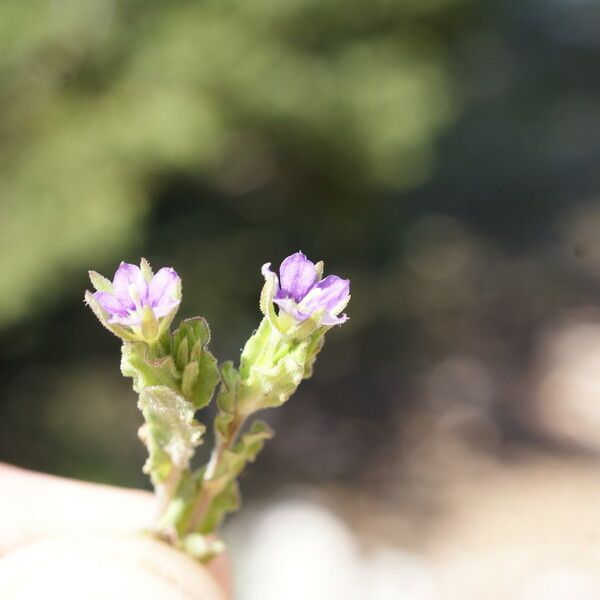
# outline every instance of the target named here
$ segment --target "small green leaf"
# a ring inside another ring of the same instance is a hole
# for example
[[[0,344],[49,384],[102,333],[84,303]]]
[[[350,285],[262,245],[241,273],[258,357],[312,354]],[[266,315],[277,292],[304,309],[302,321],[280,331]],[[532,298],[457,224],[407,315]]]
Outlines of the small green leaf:
[[[189,357],[189,342],[187,338],[184,338],[179,345],[177,349],[176,356],[176,363],[179,370],[183,371],[188,363]]]
[[[196,317],[194,318],[186,319],[181,322],[179,327],[173,334],[175,348],[178,348],[179,344],[186,338],[188,339],[189,348],[193,348],[197,342],[200,342],[199,351],[210,342],[210,329],[206,320],[202,317]]]
[[[205,350],[197,360],[199,368],[198,377],[194,389],[192,400],[197,409],[203,408],[209,404],[215,389],[220,380],[218,365],[217,361],[213,355]]]
[[[181,389],[185,397],[189,398],[193,397],[194,393],[194,386],[198,380],[199,372],[199,367],[198,362],[191,362],[186,365],[184,369],[183,374],[181,385]]]
[[[223,438],[226,438],[229,430],[229,426],[235,416],[231,413],[220,413],[215,417],[214,424],[214,428],[217,435]]]
[[[236,397],[240,379],[238,372],[233,365],[232,361],[227,361],[221,365],[221,384],[217,398],[217,402],[218,408],[224,412],[230,413],[234,411]]]
[[[210,338],[210,329],[205,319],[198,317],[183,321],[173,336],[173,347],[172,352],[176,359],[179,369],[183,371],[182,392],[194,405],[196,409],[200,409],[209,404],[220,378],[217,361],[207,348]]]
[[[235,479],[249,462],[253,462],[263,446],[265,441],[273,436],[273,431],[267,424],[261,421],[255,421],[247,432],[243,434],[241,438],[232,450],[227,450],[221,463],[214,477],[211,481],[217,481],[221,479],[228,481]]]
[[[219,411],[215,419],[214,425],[216,434],[222,438],[226,438],[229,430],[229,425],[233,419],[240,379],[238,372],[231,361],[227,361],[221,365],[220,374],[221,372],[221,383],[217,397],[217,406]]]
[[[227,514],[238,510],[241,505],[241,499],[238,485],[236,481],[229,481],[222,491],[214,497],[201,524],[197,530],[202,534],[210,534],[216,532]]]
[[[267,424],[261,421],[256,421],[237,443],[234,448],[225,452],[215,475],[209,481],[205,481],[201,484],[213,490],[214,495],[205,515],[197,530],[201,533],[210,533],[215,531],[219,526],[227,513],[237,510],[240,505],[240,496],[236,479],[249,462],[253,462],[263,446],[265,441],[273,436],[273,432]]]

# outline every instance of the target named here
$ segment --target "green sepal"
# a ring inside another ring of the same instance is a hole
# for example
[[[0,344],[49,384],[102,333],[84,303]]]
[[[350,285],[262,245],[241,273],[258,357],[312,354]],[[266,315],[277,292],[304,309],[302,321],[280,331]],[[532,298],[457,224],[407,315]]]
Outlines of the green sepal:
[[[98,273],[94,271],[90,270],[88,273],[90,280],[96,291],[100,291],[112,293],[113,291],[113,284],[110,280]]]
[[[318,261],[315,265],[315,269],[317,273],[317,281],[319,281],[323,278],[324,266],[324,261],[320,260],[322,261]]]
[[[307,347],[305,365],[303,378],[307,379],[312,376],[314,363],[318,354],[324,346],[325,338],[324,334],[318,334],[312,336]]]
[[[261,311],[274,328],[279,329],[278,318],[274,306],[273,299],[277,289],[277,276],[271,272],[265,274],[265,282],[261,291],[259,305]]]
[[[301,340],[305,339],[320,329],[322,330],[322,335],[329,327],[320,325],[325,311],[321,310],[322,311],[317,311],[309,318],[288,329],[284,334],[285,337]]]
[[[243,351],[240,369],[241,383],[237,408],[240,414],[247,415],[263,408],[280,406],[293,394],[302,380],[312,374],[312,366],[316,356],[323,344],[323,335],[327,329],[326,327],[317,327],[306,337],[299,339],[283,334],[272,326],[269,320],[265,318],[258,329],[248,341]]]
[[[280,334],[278,329],[274,329],[269,319],[264,317],[257,329],[248,340],[243,348],[240,360],[240,377],[244,380],[249,379],[251,368],[256,365],[260,364],[260,360],[267,352],[269,345],[273,346],[273,334],[277,338]],[[274,342],[278,343],[276,338]]]
[[[158,321],[153,311],[149,306],[145,306],[141,312],[141,333],[144,340],[149,344],[154,345],[157,341],[160,335]]]
[[[217,360],[208,350],[208,344],[210,340],[210,329],[205,319],[201,317],[183,320],[173,335],[172,354],[175,358],[177,366],[182,373],[181,389],[186,398],[191,401],[196,409],[200,409],[209,404],[220,378]]]
[[[145,280],[148,284],[152,279],[154,275],[153,270],[149,262],[146,258],[142,257],[140,261],[140,269]]]
[[[156,343],[157,339],[161,339],[164,334],[169,332],[169,329],[172,322],[179,309],[179,304],[174,309],[165,316],[159,320],[158,330],[156,339],[152,340],[152,343]],[[181,284],[179,284],[179,290],[178,294],[181,298]]]

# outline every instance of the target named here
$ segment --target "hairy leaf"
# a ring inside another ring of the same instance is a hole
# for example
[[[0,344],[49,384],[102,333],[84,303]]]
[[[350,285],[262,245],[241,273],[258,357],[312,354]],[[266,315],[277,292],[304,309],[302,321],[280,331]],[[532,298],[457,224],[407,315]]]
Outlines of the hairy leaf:
[[[162,386],[149,386],[142,389],[140,393],[138,405],[143,414],[146,423],[143,429],[142,437],[149,450],[149,457],[144,468],[145,472],[149,474],[155,486],[162,484],[167,481],[173,471],[180,472],[187,469],[195,447],[199,445],[205,428],[194,419],[194,408],[189,402],[169,388]]]
[[[124,376],[133,378],[133,387],[135,391],[139,393],[147,386],[165,386],[172,389],[179,389],[179,374],[170,356],[155,358],[149,357],[149,350],[147,345],[143,343],[124,343],[122,349],[121,370]]]

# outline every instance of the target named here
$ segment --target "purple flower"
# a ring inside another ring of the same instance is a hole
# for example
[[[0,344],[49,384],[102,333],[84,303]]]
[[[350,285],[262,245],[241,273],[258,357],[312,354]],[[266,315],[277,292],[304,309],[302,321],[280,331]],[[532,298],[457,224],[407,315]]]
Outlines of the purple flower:
[[[155,275],[146,277],[139,266],[122,262],[115,274],[112,284],[112,291],[97,291],[92,295],[108,316],[108,323],[134,327],[143,325],[145,313],[153,315],[156,320],[166,316],[180,304],[180,278],[172,268],[161,268]]]
[[[284,259],[279,270],[279,278],[270,269],[271,262],[266,264],[261,268],[265,279],[274,278],[275,282],[275,291],[272,301],[278,305],[280,310],[289,315],[299,322],[304,321],[318,312],[323,313],[320,322],[324,325],[332,325],[344,323],[348,318],[345,314],[339,315],[350,299],[350,281],[334,275],[330,275],[321,280],[322,263],[316,265],[300,251]]]

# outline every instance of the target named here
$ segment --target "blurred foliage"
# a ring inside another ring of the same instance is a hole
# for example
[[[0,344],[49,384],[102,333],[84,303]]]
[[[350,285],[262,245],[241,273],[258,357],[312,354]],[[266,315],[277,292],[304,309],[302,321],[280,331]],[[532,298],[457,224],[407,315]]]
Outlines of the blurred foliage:
[[[140,226],[149,209],[150,180],[158,174],[175,170],[201,178],[206,184],[235,195],[265,186],[286,168],[285,162],[302,161],[306,169],[327,173],[335,187],[371,184],[405,188],[421,182],[431,169],[434,136],[455,112],[455,101],[441,45],[424,18],[446,8],[447,2],[357,2],[298,0],[283,3],[270,0],[186,2],[87,0],[24,2],[8,0],[0,5],[0,181],[0,270],[12,286],[0,286],[0,324],[19,318],[61,289],[55,272],[110,260],[140,239]]]

